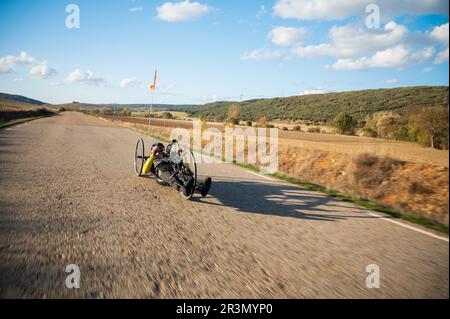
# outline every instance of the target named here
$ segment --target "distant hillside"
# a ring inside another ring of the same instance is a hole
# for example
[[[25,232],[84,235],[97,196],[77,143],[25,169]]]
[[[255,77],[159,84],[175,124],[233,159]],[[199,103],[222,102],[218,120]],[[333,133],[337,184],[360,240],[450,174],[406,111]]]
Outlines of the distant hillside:
[[[153,104],[153,109],[170,110],[168,109],[173,110],[183,108],[190,108],[198,105],[183,104],[179,105],[171,104]],[[111,107],[113,106],[126,107],[128,107],[134,109],[149,109],[151,106],[151,104],[117,104],[119,105],[111,104],[107,105]]]
[[[41,105],[48,104],[37,100],[31,99],[24,96],[19,95],[15,95],[4,93],[0,93],[0,99],[4,100],[8,100],[13,101],[24,103],[41,106]]]
[[[83,110],[84,109],[99,109],[103,108],[114,109],[121,109],[126,107],[130,109],[142,109],[140,110],[150,109],[151,105],[152,104],[95,104],[79,102],[71,102],[73,103],[55,105],[55,106],[68,108],[69,109],[73,109],[75,108]],[[171,104],[153,104],[153,110],[175,110],[189,108],[193,107],[198,105],[193,105],[183,104],[179,105]]]
[[[34,100],[23,96],[0,93],[0,127],[4,127],[6,125],[11,121],[22,119],[39,117],[46,116],[50,116],[55,113],[44,103],[40,101]]]
[[[254,121],[264,115],[270,120],[278,119],[283,120],[299,120],[321,122],[328,122],[341,112],[345,112],[357,119],[364,118],[368,115],[380,111],[393,111],[401,114],[405,114],[417,107],[426,106],[448,106],[448,87],[405,87],[403,88],[366,90],[346,92],[309,95],[280,98],[251,100],[242,102],[218,102],[182,109],[184,111],[195,117],[205,116],[211,120],[222,121],[228,117],[228,110],[231,105],[238,105],[240,113],[240,119],[246,121]]]

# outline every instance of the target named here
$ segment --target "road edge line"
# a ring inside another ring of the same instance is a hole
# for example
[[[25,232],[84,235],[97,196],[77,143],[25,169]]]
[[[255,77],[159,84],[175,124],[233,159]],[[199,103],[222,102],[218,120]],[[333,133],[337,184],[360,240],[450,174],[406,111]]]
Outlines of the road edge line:
[[[443,240],[444,241],[449,242],[449,238],[448,238],[441,236],[435,234],[407,224],[385,217],[369,211],[368,214],[374,217],[377,217],[385,221],[390,222],[402,227],[421,233],[437,239]]]

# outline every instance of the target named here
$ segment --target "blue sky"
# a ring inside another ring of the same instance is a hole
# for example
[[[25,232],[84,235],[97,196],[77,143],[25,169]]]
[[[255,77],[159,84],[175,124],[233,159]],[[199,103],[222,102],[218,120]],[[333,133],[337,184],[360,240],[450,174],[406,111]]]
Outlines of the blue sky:
[[[195,1],[105,0],[39,1],[1,0],[0,8],[0,92],[20,94],[52,103],[76,101],[99,103],[150,103],[152,97],[146,85],[151,84],[154,68],[158,69],[159,85],[154,99],[155,103],[203,103],[218,100],[239,100],[242,94],[244,99],[388,87],[423,85],[448,85],[448,0],[373,1],[359,0],[312,0],[232,1],[199,0]],[[80,10],[80,29],[66,27],[66,6],[71,3],[76,4]],[[378,27],[365,24],[367,3],[378,3],[380,22]]]

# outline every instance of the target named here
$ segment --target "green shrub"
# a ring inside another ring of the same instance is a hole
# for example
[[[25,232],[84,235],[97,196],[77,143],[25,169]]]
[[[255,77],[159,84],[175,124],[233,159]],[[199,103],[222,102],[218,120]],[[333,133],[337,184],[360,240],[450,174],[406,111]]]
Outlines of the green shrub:
[[[373,137],[373,138],[377,137],[377,133],[376,130],[370,127],[364,127],[363,130],[363,136],[369,137]]]
[[[353,135],[356,127],[356,123],[352,117],[346,113],[345,112],[341,112],[335,117],[334,122],[335,127],[337,130],[339,134]]]
[[[168,112],[163,112],[161,116],[163,119],[174,119],[174,117],[172,113]]]
[[[121,115],[126,116],[131,116],[132,112],[128,107],[126,107],[121,110]]]
[[[232,118],[227,118],[224,122],[225,125],[228,126],[232,126],[239,125],[240,122],[239,119],[234,118],[230,117]]]
[[[409,141],[414,141],[414,136],[411,136],[411,134],[410,129],[408,125],[401,125],[394,134],[394,136],[396,140]]]

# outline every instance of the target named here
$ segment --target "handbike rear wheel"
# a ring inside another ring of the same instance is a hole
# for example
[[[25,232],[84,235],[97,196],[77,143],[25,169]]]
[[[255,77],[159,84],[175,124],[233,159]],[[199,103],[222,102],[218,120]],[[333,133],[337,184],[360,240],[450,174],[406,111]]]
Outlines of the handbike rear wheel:
[[[135,151],[134,162],[134,170],[136,175],[139,176],[143,176],[142,171],[145,161],[145,147],[144,142],[142,138],[140,138],[137,142]]]

